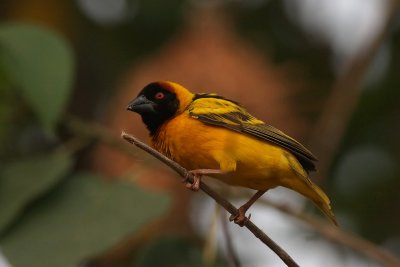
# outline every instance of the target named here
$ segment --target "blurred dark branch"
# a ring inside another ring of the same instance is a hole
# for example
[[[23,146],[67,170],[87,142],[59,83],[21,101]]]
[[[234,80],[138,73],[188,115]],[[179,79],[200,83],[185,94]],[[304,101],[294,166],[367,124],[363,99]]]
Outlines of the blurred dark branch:
[[[382,24],[382,29],[371,42],[369,46],[356,57],[349,65],[347,71],[336,82],[333,87],[331,94],[328,98],[326,105],[310,137],[310,147],[315,154],[319,159],[319,178],[326,177],[341,141],[345,133],[353,113],[356,108],[361,95],[361,86],[366,72],[370,64],[373,60],[377,52],[381,46],[391,28],[392,23],[398,14],[400,5],[398,0],[391,0],[388,4],[386,20]]]
[[[146,152],[147,152],[164,163],[178,173],[182,178],[188,178],[189,182],[193,182],[195,177],[184,168],[172,160],[166,157],[157,151],[142,142],[133,136],[123,132],[121,135],[125,140],[135,145]],[[249,230],[266,245],[276,254],[280,257],[283,262],[288,266],[299,266],[283,249],[270,238],[259,228],[249,220],[245,222],[245,227]],[[202,182],[201,181],[200,186],[201,190],[212,198],[226,210],[231,214],[234,215],[238,214],[238,210],[228,201]]]
[[[228,227],[228,219],[225,212],[221,212],[221,223],[223,235],[225,239],[226,249],[228,262],[228,266],[235,267],[239,267],[241,266],[240,262],[238,258],[232,242],[231,234]]]
[[[74,134],[79,136],[85,138],[91,139],[91,141],[99,141],[110,146],[115,148],[131,156],[136,157],[139,155],[133,151],[128,147],[118,138],[117,138],[105,129],[104,126],[99,125],[92,122],[88,122],[76,117],[69,115],[64,119],[63,124],[66,128]]]
[[[339,244],[346,246],[361,254],[363,254],[369,258],[374,260],[388,267],[400,267],[400,259],[389,252],[369,241],[361,238],[352,233],[346,232],[342,229],[327,223],[313,216],[302,213],[294,210],[285,205],[274,203],[264,199],[259,199],[258,202],[259,203],[272,207],[301,221],[311,226],[317,232],[328,239]]]

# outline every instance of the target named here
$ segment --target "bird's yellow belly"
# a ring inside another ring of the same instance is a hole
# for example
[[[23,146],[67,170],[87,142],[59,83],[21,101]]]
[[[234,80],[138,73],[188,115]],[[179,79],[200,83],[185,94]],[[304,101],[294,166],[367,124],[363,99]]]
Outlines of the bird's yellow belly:
[[[264,190],[281,185],[282,181],[291,177],[294,173],[285,155],[287,151],[273,144],[261,141],[255,138],[245,135],[223,128],[206,125],[196,120],[188,120],[186,117],[185,123],[180,123],[179,117],[171,121],[163,132],[164,136],[158,136],[158,142],[152,144],[158,150],[167,155],[184,167],[190,170],[199,169],[220,169],[226,173],[211,176],[228,184],[246,187],[259,190]],[[192,129],[198,129],[196,132]],[[167,138],[170,136],[174,138]]]
[[[281,185],[284,180],[293,176],[293,172],[289,165],[287,160],[284,155],[285,151],[273,145],[261,143],[261,145],[257,139],[252,145],[247,139],[248,146],[236,151],[237,161],[236,170],[222,175],[219,177],[215,177],[231,185],[236,185],[250,188],[258,190],[266,190]]]

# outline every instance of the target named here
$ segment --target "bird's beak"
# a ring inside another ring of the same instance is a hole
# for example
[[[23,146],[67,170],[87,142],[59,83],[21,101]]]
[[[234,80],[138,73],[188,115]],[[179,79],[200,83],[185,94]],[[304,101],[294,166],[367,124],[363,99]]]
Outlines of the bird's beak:
[[[153,112],[156,110],[154,109],[155,103],[147,99],[145,96],[141,95],[142,96],[139,96],[130,102],[127,107],[127,110],[139,113],[139,114]]]

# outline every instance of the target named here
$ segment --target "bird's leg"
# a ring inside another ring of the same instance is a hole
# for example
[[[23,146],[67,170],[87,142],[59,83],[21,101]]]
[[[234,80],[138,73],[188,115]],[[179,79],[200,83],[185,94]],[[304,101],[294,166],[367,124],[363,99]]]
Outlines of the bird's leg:
[[[258,190],[249,200],[238,209],[238,213],[234,215],[231,215],[229,219],[231,221],[233,221],[240,226],[243,227],[248,220],[249,220],[251,215],[248,217],[245,216],[246,211],[255,203],[255,201],[259,199],[267,190]]]
[[[221,170],[215,169],[195,169],[188,172],[194,176],[194,180],[193,183],[192,183],[188,181],[188,177],[185,177],[182,182],[186,183],[186,187],[194,191],[199,191],[200,187],[200,185],[201,177],[204,175],[217,174],[221,174],[222,172]]]

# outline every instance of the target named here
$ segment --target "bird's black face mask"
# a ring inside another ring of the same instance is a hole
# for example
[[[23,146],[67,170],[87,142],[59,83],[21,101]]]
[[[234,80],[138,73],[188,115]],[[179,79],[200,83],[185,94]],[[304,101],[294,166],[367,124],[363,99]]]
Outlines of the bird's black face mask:
[[[173,117],[176,113],[179,107],[179,101],[174,93],[164,88],[158,83],[151,83],[142,89],[138,96],[130,102],[127,107],[128,110],[139,113],[141,116],[143,121],[147,127],[150,132],[151,136],[155,135],[160,126],[165,122]]]

